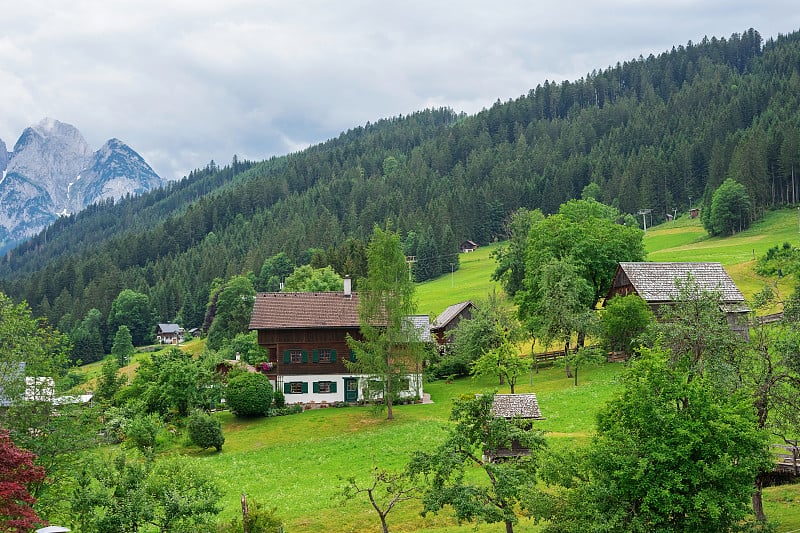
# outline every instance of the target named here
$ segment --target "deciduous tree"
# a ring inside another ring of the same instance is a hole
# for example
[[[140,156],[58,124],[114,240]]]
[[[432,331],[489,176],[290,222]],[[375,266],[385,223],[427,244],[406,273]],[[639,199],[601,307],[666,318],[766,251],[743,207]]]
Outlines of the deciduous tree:
[[[472,364],[472,375],[477,376],[494,375],[499,377],[501,383],[507,383],[510,387],[510,393],[514,395],[517,379],[529,371],[531,366],[530,360],[520,356],[517,344],[518,336],[515,332],[508,329],[499,324],[495,324],[498,331],[494,334],[501,339],[500,344],[486,351]]]
[[[400,503],[419,498],[421,493],[421,487],[416,484],[414,479],[406,472],[393,472],[374,466],[371,472],[371,479],[364,483],[357,480],[356,476],[351,476],[344,480],[339,492],[342,498],[342,506],[349,501],[365,495],[379,517],[383,533],[389,533],[387,518],[388,514]]]
[[[386,406],[388,419],[393,419],[392,402],[400,382],[415,370],[421,356],[421,348],[417,332],[407,321],[415,311],[414,286],[410,279],[399,235],[388,228],[384,230],[376,225],[367,249],[368,275],[360,283],[358,315],[363,341],[348,336],[348,344],[357,356],[355,362],[345,362],[351,371],[369,376],[368,380],[379,383],[381,387],[380,393]]]
[[[112,304],[107,320],[109,334],[116,334],[120,326],[125,325],[130,331],[134,346],[140,346],[152,343],[155,329],[155,316],[148,296],[129,289],[122,290]]]
[[[218,349],[222,346],[223,340],[232,339],[238,334],[247,332],[255,296],[255,292],[252,281],[249,276],[235,276],[228,281],[220,292],[215,305],[215,314],[208,333],[207,344],[212,349]]]
[[[702,377],[686,380],[686,370],[672,367],[668,351],[644,349],[624,378],[622,395],[609,403],[599,414],[597,434],[581,461],[543,472],[546,481],[558,487],[548,505],[541,507],[531,499],[531,506],[540,515],[550,520],[543,530],[550,532],[598,530],[613,532],[686,531],[732,531],[747,521],[750,499],[756,474],[770,464],[765,435],[756,428],[752,406],[748,398],[743,394],[722,395],[714,383]],[[539,502],[550,499],[539,494]]]
[[[45,477],[45,472],[42,467],[34,465],[35,454],[28,451],[18,448],[11,439],[7,430],[0,428],[0,530],[12,533],[26,533],[43,522],[32,507],[36,501],[27,488],[31,484],[41,482]]]
[[[435,451],[416,451],[408,465],[409,473],[424,477],[423,513],[437,513],[446,507],[452,507],[458,521],[503,522],[507,533],[513,533],[513,526],[519,521],[520,503],[528,494],[536,491],[537,457],[546,444],[541,431],[524,429],[518,421],[497,417],[492,413],[493,393],[476,396],[464,396],[454,403],[450,418],[453,423],[444,441]],[[494,462],[488,459],[484,452],[511,447],[513,442],[530,450],[530,455],[521,455]],[[482,480],[473,475],[466,475],[470,467],[478,467],[486,477]]]

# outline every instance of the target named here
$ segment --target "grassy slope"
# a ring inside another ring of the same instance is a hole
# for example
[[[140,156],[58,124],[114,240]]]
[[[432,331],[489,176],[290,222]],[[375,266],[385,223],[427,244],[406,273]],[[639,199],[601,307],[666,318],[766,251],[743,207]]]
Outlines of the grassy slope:
[[[323,409],[283,418],[240,421],[225,412],[219,415],[223,421],[226,440],[222,454],[190,448],[183,449],[219,475],[225,488],[223,516],[229,517],[238,512],[241,492],[276,508],[291,533],[323,531],[362,532],[379,530],[377,517],[365,501],[359,500],[342,507],[335,495],[341,477],[355,476],[365,482],[371,467],[400,468],[415,449],[431,449],[441,438],[453,397],[495,388],[491,381],[463,379],[450,384],[440,382],[425,384],[434,404],[398,406],[392,422],[366,408]],[[757,256],[772,246],[797,239],[797,216],[793,211],[770,213],[765,221],[748,231],[729,239],[709,239],[696,220],[683,219],[650,229],[645,241],[650,261],[721,261],[748,298],[760,288],[762,282],[752,273],[753,253]],[[547,420],[540,423],[554,448],[587,441],[592,431],[595,412],[617,392],[616,379],[623,367],[611,364],[581,370],[579,387],[575,388],[560,368],[545,368],[518,386],[519,392],[536,392]],[[499,286],[489,280],[495,262],[488,256],[494,245],[461,256],[461,270],[418,286],[418,310],[435,316],[449,305],[469,299],[478,300]],[[420,517],[418,504],[409,503],[398,506],[388,517],[392,532],[450,533],[476,531],[472,525],[459,526],[446,515]],[[782,522],[779,532],[800,529],[800,485],[767,489],[767,514]],[[524,520],[514,531],[537,531],[532,523]],[[477,531],[499,531],[502,527],[483,525]]]
[[[799,235],[798,214],[793,208],[768,213],[764,220],[760,221],[747,230],[732,237],[722,238],[713,238],[708,236],[698,219],[681,218],[673,223],[666,223],[649,230],[645,240],[648,261],[713,261],[721,263],[747,299],[761,289],[767,280],[754,273],[755,260],[765,254],[769,248],[789,242],[797,247]],[[794,290],[793,281],[783,277],[778,286],[781,295],[787,296]]]

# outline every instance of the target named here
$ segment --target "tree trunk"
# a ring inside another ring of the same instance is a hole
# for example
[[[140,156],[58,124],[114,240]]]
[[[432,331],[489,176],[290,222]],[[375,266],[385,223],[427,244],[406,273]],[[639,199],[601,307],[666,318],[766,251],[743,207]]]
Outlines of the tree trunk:
[[[506,522],[505,520],[506,533],[513,533],[513,524],[511,521],[507,520]]]
[[[387,407],[387,420],[393,420],[392,399],[390,395],[387,395],[386,401]]]
[[[568,362],[569,352],[569,342],[568,340],[565,344],[564,351],[564,355]],[[566,363],[565,367],[566,373],[567,378],[571,378],[572,376],[569,363]]]
[[[574,370],[574,386],[578,386],[578,366],[576,363]]]
[[[764,512],[763,505],[763,474],[758,474],[755,484],[754,490],[751,497],[754,514],[757,521],[765,523],[767,518]]]
[[[384,514],[379,514],[381,522],[382,528],[382,532],[385,533],[389,533],[388,525],[386,521],[386,518]]]

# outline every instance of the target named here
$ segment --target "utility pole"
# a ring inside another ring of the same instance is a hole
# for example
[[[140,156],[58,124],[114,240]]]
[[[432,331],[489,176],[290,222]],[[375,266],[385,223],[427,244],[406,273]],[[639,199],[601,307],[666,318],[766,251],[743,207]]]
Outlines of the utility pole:
[[[642,215],[643,219],[643,226],[644,232],[646,235],[647,231],[647,228],[646,215],[650,213],[651,213],[652,209],[640,209],[637,214]]]
[[[408,264],[409,272],[409,281],[413,283],[412,274],[412,265],[417,262],[416,257],[414,256],[406,256],[406,263]]]

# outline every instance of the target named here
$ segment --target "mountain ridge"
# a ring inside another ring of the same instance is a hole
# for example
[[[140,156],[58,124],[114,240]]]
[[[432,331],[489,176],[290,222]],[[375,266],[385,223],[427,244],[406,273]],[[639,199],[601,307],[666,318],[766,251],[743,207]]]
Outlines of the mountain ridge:
[[[94,152],[76,127],[48,117],[33,126],[25,128],[10,153],[0,139],[0,205],[2,209],[0,216],[0,253],[25,239],[32,236],[61,216],[78,212],[98,201],[121,198],[128,194],[140,194],[161,186],[164,182],[135,150],[117,139],[111,139]]]

